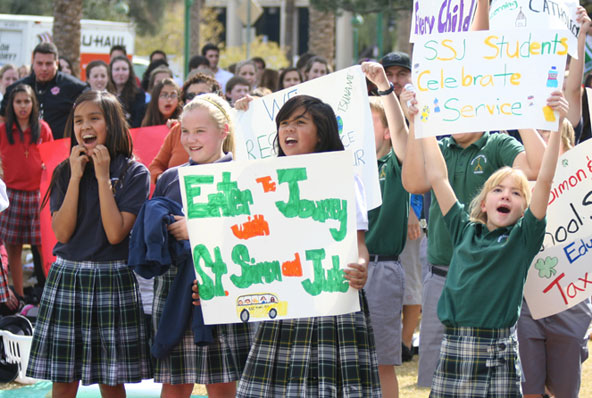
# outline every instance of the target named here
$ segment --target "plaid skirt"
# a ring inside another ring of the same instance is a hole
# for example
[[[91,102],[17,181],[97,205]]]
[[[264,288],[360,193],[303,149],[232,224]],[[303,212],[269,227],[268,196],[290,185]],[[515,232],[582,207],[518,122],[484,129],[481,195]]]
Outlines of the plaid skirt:
[[[1,261],[0,262],[0,303],[4,303],[7,302],[10,296],[9,295],[8,277],[6,271],[5,271]]]
[[[41,245],[40,220],[40,191],[23,191],[7,188],[7,193],[9,200],[9,206],[4,212],[0,213],[0,238],[5,244],[14,245],[20,245],[24,244]]]
[[[364,293],[360,291],[360,299],[361,311],[344,315],[262,322],[258,329],[255,343],[250,352],[244,372],[238,386],[237,397],[324,397],[328,398],[341,397],[382,397],[373,334]]]
[[[173,348],[168,357],[161,359],[155,359],[154,381],[159,383],[174,384],[202,384],[225,383],[239,380],[243,371],[252,343],[251,324],[225,324],[215,326],[214,333],[215,342],[206,346],[199,346],[194,343],[194,337],[190,326],[185,332],[179,344]],[[162,275],[155,278],[152,322],[155,336],[160,319],[162,315],[167,297],[177,271],[174,266],[169,271]]]
[[[446,330],[441,346],[439,363],[433,378],[430,398],[443,398],[462,397],[471,398],[486,397],[491,398],[514,397],[522,397],[521,384],[521,372],[515,329],[482,329],[466,327],[448,328]]]
[[[152,377],[146,333],[140,297],[134,275],[123,261],[99,262],[82,262],[65,260],[58,257],[50,270],[41,300],[38,318],[35,327],[27,375],[31,377],[65,383],[81,380],[84,385],[95,384],[116,385],[129,382],[137,382]]]

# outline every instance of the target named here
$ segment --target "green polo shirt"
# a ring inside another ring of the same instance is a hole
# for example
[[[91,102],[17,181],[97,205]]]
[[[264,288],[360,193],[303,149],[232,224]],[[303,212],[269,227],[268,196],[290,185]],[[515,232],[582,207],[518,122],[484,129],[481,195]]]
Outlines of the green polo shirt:
[[[529,267],[541,247],[545,235],[546,217],[538,221],[527,208],[524,216],[512,226],[499,228],[490,232],[484,224],[470,222],[468,214],[457,201],[444,218],[454,245],[454,249],[450,266],[443,292],[438,303],[438,317],[445,326],[459,326],[485,328],[507,328],[513,326],[518,320],[522,301],[523,289]]]
[[[464,205],[469,206],[470,202],[477,194],[489,176],[503,166],[512,166],[515,158],[524,148],[519,141],[508,135],[496,133],[492,134],[485,132],[480,139],[464,149],[458,145],[452,137],[447,137],[440,140],[439,145],[447,166],[449,182],[454,190],[459,202]],[[435,265],[449,265],[452,254],[452,244],[442,217],[438,202],[433,194],[429,215],[428,261]]]
[[[368,215],[369,223],[369,228],[366,234],[366,244],[370,254],[396,256],[402,252],[406,242],[409,205],[409,193],[402,187],[401,172],[401,165],[392,149],[387,155],[378,160],[379,181],[382,194],[382,205],[370,211]]]

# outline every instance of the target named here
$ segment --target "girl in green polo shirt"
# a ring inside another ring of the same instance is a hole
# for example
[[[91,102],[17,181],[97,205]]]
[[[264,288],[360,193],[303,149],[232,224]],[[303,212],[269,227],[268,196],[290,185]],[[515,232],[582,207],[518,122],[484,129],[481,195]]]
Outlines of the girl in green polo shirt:
[[[438,318],[447,327],[441,346],[439,363],[432,382],[431,398],[448,397],[521,397],[520,367],[515,327],[520,311],[524,284],[529,266],[542,244],[545,232],[547,204],[558,157],[560,137],[558,133],[553,133],[548,144],[531,198],[527,179],[521,171],[506,166],[491,175],[480,192],[471,203],[469,212],[460,204],[449,182],[447,168],[435,137],[422,138],[426,173],[438,201],[454,247],[448,275],[438,306]],[[547,101],[547,105],[560,114],[560,124],[567,114],[568,104],[560,91],[554,91]],[[410,117],[410,131],[414,131],[414,118],[419,109],[412,93],[408,93],[412,105],[409,109]]]

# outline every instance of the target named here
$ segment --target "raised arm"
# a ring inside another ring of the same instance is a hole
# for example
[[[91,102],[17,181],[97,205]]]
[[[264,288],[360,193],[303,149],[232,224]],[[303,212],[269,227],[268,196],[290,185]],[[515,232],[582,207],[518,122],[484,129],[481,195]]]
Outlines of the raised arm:
[[[541,166],[534,189],[530,205],[530,209],[532,213],[537,219],[541,219],[545,217],[551,189],[559,154],[560,142],[561,136],[560,132],[556,131],[551,133],[546,150],[545,150]],[[559,122],[560,130],[564,119],[567,115],[569,106],[567,101],[560,91],[555,91],[547,101],[548,105],[560,114],[560,118]]]
[[[435,137],[427,137],[421,139],[425,158],[425,164],[426,174],[429,181],[436,196],[442,215],[446,215],[457,200],[456,196],[449,182],[447,167]]]
[[[567,118],[575,128],[580,121],[582,113],[582,94],[581,89],[584,70],[585,56],[585,45],[587,35],[591,28],[591,21],[584,7],[578,5],[577,16],[577,20],[581,25],[578,37],[577,51],[578,59],[572,58],[570,62],[569,74],[566,78],[564,93],[565,97],[569,104],[569,108]]]
[[[545,151],[546,146],[544,141],[535,129],[520,129],[519,131],[525,150],[517,155],[512,166],[523,171],[529,180],[536,180],[542,161],[541,153]]]
[[[407,110],[407,114],[410,121],[409,132],[409,138],[417,142],[411,145],[421,146],[423,156],[425,163],[422,167],[424,176],[434,192],[443,215],[446,215],[457,199],[448,179],[448,173],[446,164],[437,141],[435,137],[427,137],[419,140],[415,140],[415,125],[414,121],[418,111],[417,103],[414,99],[410,99],[410,106]],[[408,153],[407,159],[411,158],[411,153]]]
[[[422,194],[428,192],[431,187],[426,175],[425,169],[423,148],[421,142],[415,138],[414,129],[414,121],[415,117],[418,112],[417,103],[414,92],[404,89],[401,94],[400,99],[400,103],[406,115],[409,122],[409,131],[406,149],[406,154],[402,168],[402,182],[404,187],[409,193],[418,194]]]
[[[477,6],[474,18],[469,31],[489,30],[489,0],[478,0]]]
[[[381,97],[387,120],[391,138],[391,143],[395,154],[400,162],[404,162],[406,150],[408,130],[403,112],[399,102],[394,92]],[[375,62],[364,62],[362,65],[362,70],[370,81],[376,85],[379,91],[387,91],[390,87],[390,83],[387,78],[383,66]]]

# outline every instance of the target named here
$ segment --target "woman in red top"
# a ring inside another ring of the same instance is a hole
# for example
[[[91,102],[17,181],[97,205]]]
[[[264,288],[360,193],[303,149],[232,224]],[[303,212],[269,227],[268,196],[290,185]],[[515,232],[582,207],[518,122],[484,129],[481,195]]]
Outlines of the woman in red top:
[[[6,246],[9,264],[9,269],[12,277],[14,289],[17,295],[23,296],[23,277],[21,257],[22,245],[26,243],[37,246],[41,244],[39,213],[40,193],[39,188],[42,169],[42,163],[38,147],[40,143],[54,140],[48,124],[39,118],[39,110],[37,100],[31,87],[27,85],[21,84],[12,89],[6,111],[5,124],[0,125],[0,155],[2,160],[3,178],[7,188],[7,192],[10,203],[8,209],[0,214],[0,237]]]

